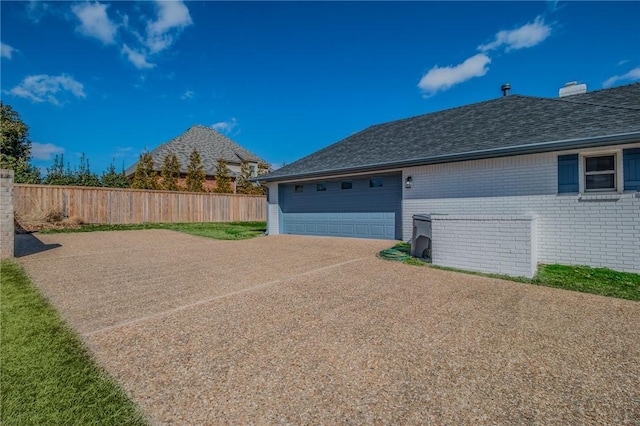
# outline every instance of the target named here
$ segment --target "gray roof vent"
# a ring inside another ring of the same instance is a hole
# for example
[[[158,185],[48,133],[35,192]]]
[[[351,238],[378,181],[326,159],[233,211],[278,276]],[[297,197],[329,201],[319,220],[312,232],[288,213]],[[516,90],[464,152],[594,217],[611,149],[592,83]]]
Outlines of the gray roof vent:
[[[508,96],[509,90],[511,89],[511,85],[508,83],[506,83],[501,86],[501,91],[503,92],[503,96]]]
[[[576,81],[566,82],[565,86],[559,89],[559,97],[563,97],[587,93],[587,88],[586,84],[580,84]]]

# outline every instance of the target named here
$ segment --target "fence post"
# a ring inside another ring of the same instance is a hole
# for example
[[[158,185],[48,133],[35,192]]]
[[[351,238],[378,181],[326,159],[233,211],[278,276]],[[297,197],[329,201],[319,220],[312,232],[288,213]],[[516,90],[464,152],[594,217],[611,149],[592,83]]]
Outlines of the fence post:
[[[14,257],[14,216],[13,191],[14,171],[2,169],[0,171],[0,258],[2,259]]]

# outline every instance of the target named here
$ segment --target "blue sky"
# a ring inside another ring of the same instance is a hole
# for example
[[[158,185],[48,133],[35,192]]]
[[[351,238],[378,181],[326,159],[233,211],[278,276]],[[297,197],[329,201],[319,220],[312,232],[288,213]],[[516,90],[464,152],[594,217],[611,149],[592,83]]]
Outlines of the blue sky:
[[[590,91],[640,81],[640,2],[151,2],[1,2],[1,99],[18,111],[30,128],[35,165],[50,168],[53,155],[62,153],[74,166],[83,152],[89,157],[92,170],[101,174],[114,159],[118,168],[130,166],[140,154],[183,133],[194,124],[212,126],[275,166],[292,162],[371,125],[499,97],[501,83],[511,83],[513,94],[554,97],[566,81],[585,83]]]

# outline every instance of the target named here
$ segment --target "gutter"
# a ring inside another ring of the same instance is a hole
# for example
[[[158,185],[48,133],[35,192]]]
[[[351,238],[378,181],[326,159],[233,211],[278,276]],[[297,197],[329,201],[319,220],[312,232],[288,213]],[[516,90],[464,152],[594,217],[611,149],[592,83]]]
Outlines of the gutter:
[[[450,154],[428,157],[422,157],[404,160],[377,163],[337,169],[327,169],[305,173],[296,173],[287,175],[277,176],[270,178],[267,174],[264,178],[256,177],[250,181],[259,182],[273,182],[290,180],[300,178],[309,178],[363,172],[372,172],[403,167],[407,167],[492,158],[539,153],[572,149],[604,146],[614,144],[628,144],[640,141],[640,132],[634,132],[588,138],[575,139],[529,144]]]

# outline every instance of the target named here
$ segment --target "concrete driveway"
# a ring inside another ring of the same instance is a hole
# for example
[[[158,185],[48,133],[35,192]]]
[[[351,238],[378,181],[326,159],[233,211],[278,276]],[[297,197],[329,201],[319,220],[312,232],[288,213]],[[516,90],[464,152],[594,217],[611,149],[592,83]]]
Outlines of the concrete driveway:
[[[233,242],[212,240],[164,230],[136,231],[19,236],[18,258],[38,285],[82,337],[97,359],[123,386],[156,424],[640,424],[640,303],[394,263],[378,259],[374,254],[393,244],[388,241],[287,236],[271,236]]]

